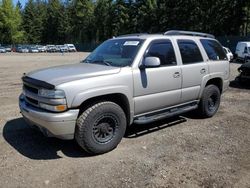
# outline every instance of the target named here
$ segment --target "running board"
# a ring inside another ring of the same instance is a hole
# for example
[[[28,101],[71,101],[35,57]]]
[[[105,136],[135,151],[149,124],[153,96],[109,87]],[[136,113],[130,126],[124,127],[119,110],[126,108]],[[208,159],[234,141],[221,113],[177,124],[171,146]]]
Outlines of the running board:
[[[156,113],[157,112],[148,114],[136,117],[135,116],[134,123],[137,124],[145,124],[149,123],[163,119],[174,116],[185,113],[189,111],[194,110],[198,108],[198,104],[197,102],[193,102],[188,104],[187,104],[176,107],[165,109]]]

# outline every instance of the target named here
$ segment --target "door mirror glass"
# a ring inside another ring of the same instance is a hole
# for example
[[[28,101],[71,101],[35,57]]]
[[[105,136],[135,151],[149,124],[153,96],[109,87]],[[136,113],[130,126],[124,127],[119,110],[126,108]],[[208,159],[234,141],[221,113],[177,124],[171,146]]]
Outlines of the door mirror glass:
[[[143,65],[139,67],[141,68],[150,68],[159,67],[161,63],[160,64],[160,59],[157,57],[146,57],[144,60],[143,64],[141,64]]]

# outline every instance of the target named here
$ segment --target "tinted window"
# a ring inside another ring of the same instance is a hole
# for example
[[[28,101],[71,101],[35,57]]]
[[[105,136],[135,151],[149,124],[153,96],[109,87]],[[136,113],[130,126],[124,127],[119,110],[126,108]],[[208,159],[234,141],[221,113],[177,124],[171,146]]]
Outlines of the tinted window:
[[[247,53],[247,47],[245,47],[244,52],[245,53]]]
[[[194,63],[203,62],[203,59],[200,51],[197,45],[194,41],[190,40],[178,40],[178,44],[182,58],[183,65],[184,64],[190,64]]]
[[[226,60],[227,58],[225,52],[223,50],[222,46],[216,41],[214,40],[202,39],[200,40],[207,54],[209,59],[212,60]]]
[[[169,41],[164,41],[160,42],[155,42],[151,44],[147,53],[147,57],[148,56],[158,57],[159,58],[161,62],[161,66],[177,65],[176,64],[176,60],[174,50],[171,42]]]

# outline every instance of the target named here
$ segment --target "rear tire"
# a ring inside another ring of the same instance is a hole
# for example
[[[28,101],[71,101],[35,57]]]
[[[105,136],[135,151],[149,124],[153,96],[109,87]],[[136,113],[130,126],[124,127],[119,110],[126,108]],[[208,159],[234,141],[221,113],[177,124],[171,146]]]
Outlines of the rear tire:
[[[100,154],[108,152],[114,149],[120,142],[125,133],[126,129],[126,116],[124,112],[120,106],[115,103],[107,101],[103,101],[105,102],[100,102],[95,104],[87,109],[81,114],[77,120],[75,134],[75,138],[78,144],[86,151],[91,154]]]
[[[214,85],[209,85],[207,86],[206,86],[203,92],[203,95],[200,101],[198,111],[199,115],[205,118],[208,118],[214,116],[218,110],[220,105],[220,100],[221,96],[220,91],[218,87]]]

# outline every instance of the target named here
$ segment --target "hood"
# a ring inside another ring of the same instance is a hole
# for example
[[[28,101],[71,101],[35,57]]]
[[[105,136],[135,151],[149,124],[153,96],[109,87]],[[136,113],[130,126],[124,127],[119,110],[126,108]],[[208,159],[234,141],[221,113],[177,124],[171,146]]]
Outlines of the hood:
[[[26,76],[49,83],[55,85],[55,86],[63,83],[81,79],[93,77],[106,75],[119,73],[120,69],[119,67],[115,67],[102,65],[95,64],[79,63],[78,64],[66,65],[42,69],[35,71],[29,72],[31,73],[26,74]]]

